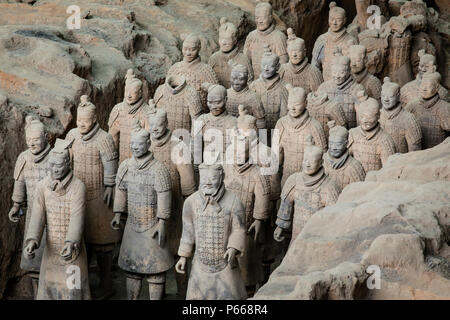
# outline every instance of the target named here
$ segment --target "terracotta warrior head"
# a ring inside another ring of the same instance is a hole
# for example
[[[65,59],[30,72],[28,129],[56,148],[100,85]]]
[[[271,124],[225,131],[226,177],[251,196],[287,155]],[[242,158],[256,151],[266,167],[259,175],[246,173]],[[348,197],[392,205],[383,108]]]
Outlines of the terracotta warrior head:
[[[418,51],[418,55],[420,58],[418,69],[420,76],[427,72],[435,72],[437,67],[436,64],[436,57],[433,55],[425,53],[425,49],[424,51],[423,49]]]
[[[27,116],[25,119],[26,124],[25,125],[25,130],[26,142],[29,149],[31,153],[35,155],[39,153],[44,150],[48,143],[46,136],[45,128],[41,121],[37,118],[32,116]]]
[[[336,2],[331,2],[329,6],[330,10],[329,11],[329,17],[328,21],[329,25],[329,29],[333,32],[337,32],[341,31],[344,27],[346,23],[346,11],[342,8],[337,6]]]
[[[241,91],[247,87],[248,79],[248,69],[245,65],[237,64],[233,66],[230,77],[231,81],[231,86],[236,92],[240,92]]]
[[[307,175],[313,175],[319,171],[322,167],[323,162],[322,158],[323,154],[323,150],[319,147],[314,144],[312,136],[307,136],[305,139],[306,146],[304,150],[303,162],[302,163],[302,172]]]
[[[236,26],[232,23],[227,21],[228,20],[224,17],[220,19],[219,36],[219,42],[220,50],[225,53],[232,51],[235,47],[237,42],[237,30]]]
[[[70,156],[68,148],[70,147],[71,142],[57,138],[55,143],[55,147],[50,151],[48,163],[50,173],[52,180],[60,180],[64,178],[71,170],[70,161]]]
[[[333,120],[327,123],[329,130],[328,153],[331,157],[338,158],[345,153],[347,149],[348,137],[348,131],[345,127],[336,125],[335,121]]]
[[[218,116],[224,112],[227,100],[227,93],[226,88],[221,85],[206,83],[202,83],[202,89],[207,92],[207,104],[210,111],[213,116]]]
[[[147,154],[151,144],[150,133],[146,130],[142,128],[138,119],[136,119],[133,124],[132,132],[131,133],[130,148],[134,158],[141,158]]]
[[[365,69],[367,61],[367,51],[365,46],[361,45],[353,45],[349,47],[349,55],[351,71],[352,73],[356,74],[361,72]]]
[[[300,87],[294,87],[290,84],[286,84],[286,90],[287,88],[289,94],[288,97],[288,102],[287,106],[288,110],[288,114],[293,118],[297,118],[299,117],[305,112],[307,104],[307,97],[306,93],[304,89]]]
[[[332,62],[331,68],[333,81],[334,81],[336,85],[339,85],[345,82],[350,76],[350,59],[347,57],[342,55],[342,54],[338,47],[334,52],[334,56]]]
[[[400,86],[396,83],[391,81],[390,77],[385,77],[384,80],[382,87],[381,96],[381,102],[384,109],[389,110],[394,108],[398,103],[400,99]]]
[[[265,31],[266,30],[271,26],[273,22],[272,7],[270,3],[266,2],[257,2],[255,9],[255,23],[256,21],[257,30],[261,31]]]
[[[218,164],[208,165],[203,163],[199,165],[199,191],[208,196],[212,196],[216,195],[221,186],[222,186],[224,173],[222,165]]]
[[[256,122],[257,119],[253,116],[248,114],[247,110],[243,105],[239,105],[238,108],[239,112],[239,116],[237,119],[237,124],[238,132],[244,136],[249,137],[250,139],[256,136],[257,129]]]
[[[261,64],[261,76],[265,79],[270,79],[272,78],[277,74],[280,67],[279,59],[278,55],[272,52],[269,45],[264,46],[264,53],[262,57]]]
[[[359,101],[360,101],[357,114],[361,128],[365,131],[370,131],[375,128],[378,124],[379,119],[380,115],[380,109],[378,101],[372,98],[367,96],[367,95],[363,90],[357,93]]]
[[[289,60],[292,64],[297,65],[301,63],[304,59],[306,56],[306,50],[305,41],[301,38],[296,37],[296,36],[292,28],[288,28],[287,31],[287,51],[289,56]]]
[[[143,84],[141,80],[135,77],[135,75],[132,69],[129,69],[127,73],[126,79],[125,92],[125,100],[127,104],[132,105],[138,102],[142,97],[142,88]]]
[[[91,103],[89,98],[86,94],[80,97],[80,103],[77,109],[77,126],[81,134],[86,134],[93,128],[97,121],[96,113],[96,109],[95,105]]]
[[[198,36],[193,34],[190,34],[184,39],[182,48],[183,60],[188,63],[193,61],[197,58],[199,57],[199,53],[201,48],[201,42]]]
[[[423,74],[422,78],[420,82],[420,94],[423,99],[428,99],[434,97],[438,92],[440,84],[441,79],[441,75],[437,72],[428,72],[424,74]]]
[[[165,110],[160,108],[157,108],[153,99],[150,99],[149,103],[150,109],[148,115],[148,121],[150,134],[153,139],[158,139],[165,135],[168,129],[168,123],[167,114]]]

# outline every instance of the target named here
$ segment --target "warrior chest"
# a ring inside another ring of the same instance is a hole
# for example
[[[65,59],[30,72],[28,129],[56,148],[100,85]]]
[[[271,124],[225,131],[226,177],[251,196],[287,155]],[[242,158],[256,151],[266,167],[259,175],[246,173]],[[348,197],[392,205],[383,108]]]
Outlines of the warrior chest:
[[[364,168],[366,172],[380,169],[382,165],[379,150],[379,143],[376,138],[368,140],[363,137],[355,140],[352,146],[351,145],[353,152],[354,158],[360,162]]]
[[[241,174],[231,171],[227,171],[230,173],[225,175],[225,179],[224,181],[226,188],[235,194],[240,199],[244,206],[244,209],[247,215],[251,214],[253,210],[254,202],[254,196],[256,181],[250,173],[252,171],[248,170],[248,172]]]
[[[190,130],[191,126],[191,121],[189,109],[190,102],[186,100],[182,93],[176,95],[170,94],[165,94],[163,98],[162,105],[164,109],[167,113],[168,122],[168,126],[172,131],[179,128],[182,128]]]
[[[325,203],[321,186],[309,188],[306,187],[304,188],[297,188],[295,195],[294,208],[295,214],[299,213],[304,215],[305,213],[310,214],[314,213],[324,207],[324,202]]]
[[[43,161],[36,163],[33,161],[27,161],[23,173],[26,187],[27,191],[27,197],[29,205],[31,205],[33,200],[34,192],[39,181],[46,177],[47,173],[47,161],[43,159]]]

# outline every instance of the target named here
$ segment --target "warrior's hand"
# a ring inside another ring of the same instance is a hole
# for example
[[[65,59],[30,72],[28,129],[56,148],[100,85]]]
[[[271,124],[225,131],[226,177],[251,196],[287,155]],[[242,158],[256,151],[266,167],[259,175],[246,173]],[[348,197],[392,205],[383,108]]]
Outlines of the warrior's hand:
[[[187,258],[185,257],[180,257],[180,258],[176,264],[175,267],[176,272],[183,274],[185,273],[186,268]]]
[[[114,188],[110,186],[106,186],[105,189],[104,195],[103,197],[103,201],[108,205],[106,206],[111,207],[113,196],[113,190]]]
[[[24,249],[24,253],[26,256],[27,257],[31,259],[32,258],[34,258],[35,254],[34,252],[35,250],[38,246],[37,242],[33,240],[30,240],[27,244]]]
[[[14,223],[17,223],[19,220],[19,216],[18,214],[20,210],[20,205],[18,203],[14,203],[13,207],[10,210],[8,216],[10,221]]]
[[[115,213],[115,215],[112,221],[111,222],[111,228],[114,230],[119,230],[121,215],[120,213]]]
[[[255,220],[251,225],[249,228],[247,233],[250,234],[250,233],[253,229],[255,231],[254,238],[255,243],[259,238],[261,234],[262,230],[263,222],[262,220]]]
[[[230,248],[229,247],[224,255],[224,259],[227,260],[228,264],[230,265],[231,269],[233,269],[237,267],[236,258],[237,253],[238,255],[238,250],[234,249],[236,248]]]
[[[283,230],[282,228],[277,226],[274,232],[274,239],[279,242],[281,242],[286,239],[284,238],[286,237],[282,236]]]
[[[65,244],[60,252],[60,256],[64,258],[66,260],[70,260],[72,257],[74,250],[74,243],[69,242]]]
[[[163,247],[165,242],[166,234],[166,229],[165,220],[163,219],[159,219],[157,228],[153,231],[152,238],[154,238],[158,233],[158,243],[160,247]]]

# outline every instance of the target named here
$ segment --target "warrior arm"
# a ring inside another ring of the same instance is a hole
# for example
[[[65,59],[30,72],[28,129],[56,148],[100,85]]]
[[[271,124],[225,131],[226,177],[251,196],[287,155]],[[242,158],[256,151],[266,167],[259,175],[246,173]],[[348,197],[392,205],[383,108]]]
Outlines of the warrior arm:
[[[41,240],[45,225],[46,215],[46,208],[45,203],[44,190],[45,186],[41,183],[39,183],[36,189],[32,206],[32,213],[31,218],[29,223],[27,233],[25,237],[25,247],[31,239],[36,242],[39,246]]]
[[[259,168],[256,176],[257,180],[255,185],[255,189],[254,194],[255,196],[253,212],[253,218],[259,220],[264,220],[268,219],[270,214],[269,210],[270,204],[270,185],[267,176],[260,175]]]
[[[114,141],[111,135],[107,134],[105,141],[100,142],[100,154],[103,166],[104,172],[104,185],[109,187],[113,187],[115,185],[116,175],[118,168],[119,155],[115,147]]]
[[[191,164],[180,164],[176,166],[179,173],[180,179],[181,191],[183,196],[188,196],[195,192],[196,190],[193,165]]]
[[[171,211],[172,197],[172,186],[171,181],[170,174],[166,167],[161,163],[157,163],[160,165],[156,167],[155,182],[155,189],[157,193],[157,218],[166,220],[170,218]]]
[[[314,65],[310,65],[310,72],[309,77],[310,83],[309,81],[311,93],[312,92],[315,92],[323,82],[323,78],[322,74],[319,69],[315,66]]]
[[[195,120],[196,119],[203,113],[203,109],[201,100],[197,92],[198,91],[192,90],[191,100],[192,100],[190,105],[189,106],[189,111],[191,119],[191,120]]]
[[[178,255],[181,257],[185,257],[187,258],[192,257],[194,251],[195,239],[195,229],[193,219],[193,214],[194,214],[191,203],[193,199],[191,195],[185,202],[183,206],[182,217],[182,234],[178,251]]]
[[[236,249],[241,253],[245,251],[245,246],[246,232],[244,220],[245,220],[245,215],[243,206],[239,198],[235,197],[234,203],[232,207],[231,218],[231,231],[229,236],[227,245],[227,249],[232,248]]]
[[[417,122],[415,116],[411,114],[411,126],[408,127],[407,130],[405,137],[407,142],[408,148],[408,152],[420,150],[422,149],[422,135],[420,126]]]
[[[382,166],[384,166],[388,158],[396,152],[395,148],[395,144],[390,136],[386,134],[385,138],[383,140],[381,143],[379,152],[381,161],[382,162]]]
[[[172,194],[171,189],[167,191],[161,192],[157,192],[157,205],[158,203],[157,210],[157,217],[160,219],[167,220],[170,218],[171,212]]]
[[[329,119],[335,121],[337,125],[345,127],[347,127],[347,122],[344,111],[341,104],[332,102],[330,101],[328,106],[326,108],[326,114]]]
[[[315,144],[321,148],[325,152],[327,149],[327,138],[326,138],[324,130],[322,126],[317,120],[313,119],[311,119],[313,124],[312,129],[312,133],[314,140]]]
[[[335,204],[338,199],[340,191],[338,186],[337,186],[335,182],[328,177],[329,181],[328,189],[326,194],[324,206],[329,206]]]
[[[119,149],[120,135],[119,118],[118,120],[119,115],[119,111],[116,105],[111,112],[108,123],[109,129],[108,133],[112,136],[115,146],[116,149]]]
[[[22,205],[26,203],[27,192],[26,187],[23,171],[26,164],[26,162],[24,158],[21,153],[18,158],[16,162],[14,173],[14,187],[12,197],[12,201],[18,205]]]
[[[127,164],[127,160],[125,160],[119,167],[116,178],[115,193],[113,209],[113,213],[128,213],[127,206],[127,188],[126,183],[124,179],[128,169]]]
[[[86,193],[86,188],[84,184],[79,180],[79,185],[76,186],[77,190],[75,190],[74,194],[71,199],[70,208],[70,219],[66,238],[66,242],[76,243],[80,243],[82,239],[83,235],[85,215]],[[77,181],[71,182],[76,183]]]
[[[280,206],[277,214],[276,225],[281,228],[286,230],[291,226],[292,220],[292,216],[294,209],[294,205],[293,192],[295,185],[295,181],[298,174],[292,174],[286,181],[282,191],[281,198]]]
[[[256,125],[257,129],[262,129],[266,128],[265,111],[261,101],[258,95],[256,95],[256,104],[253,106],[252,111],[253,114],[256,119]]]
[[[288,110],[287,106],[288,102],[288,93],[287,89],[283,87],[281,97],[280,114],[279,116],[280,118],[288,114]]]
[[[313,48],[312,55],[312,59],[311,64],[318,68],[320,70],[322,70],[322,63],[324,56],[325,37],[325,33],[324,35],[319,36],[316,41]]]

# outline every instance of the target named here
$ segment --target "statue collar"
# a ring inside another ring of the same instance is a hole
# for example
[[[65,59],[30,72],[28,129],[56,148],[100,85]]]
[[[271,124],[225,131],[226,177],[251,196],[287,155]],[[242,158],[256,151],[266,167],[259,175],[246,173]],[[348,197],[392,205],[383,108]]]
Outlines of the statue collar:
[[[273,88],[279,83],[281,79],[280,80],[280,76],[278,73],[271,79],[269,79],[267,80],[260,75],[260,79],[265,83],[267,91]]]
[[[361,83],[366,77],[368,74],[368,69],[366,68],[364,68],[363,71],[362,71],[358,73],[354,73],[352,74],[357,83]]]
[[[248,168],[252,166],[252,162],[251,164],[250,159],[248,159],[246,163],[242,164],[233,164],[234,167],[236,171],[240,174],[241,174],[247,170]]]
[[[171,133],[169,129],[167,129],[165,134],[161,137],[159,138],[155,138],[151,137],[151,141],[152,145],[155,145],[156,147],[160,147],[166,144],[171,138]]]
[[[294,128],[294,129],[298,129],[305,125],[309,119],[309,113],[307,109],[305,109],[303,113],[297,118],[293,118],[293,117],[289,115],[289,117],[290,121]]]
[[[319,183],[325,178],[325,173],[323,167],[315,173],[316,174],[310,175],[309,175],[302,173],[303,186],[308,187],[314,186]]]
[[[136,169],[140,170],[145,169],[150,163],[154,158],[153,153],[149,151],[147,154],[140,158],[137,158],[133,156],[133,158],[138,168]]]
[[[186,86],[186,81],[184,77],[177,77],[179,81],[177,86],[175,88],[170,85],[168,80],[166,83],[166,87],[169,92],[173,95],[177,94],[183,90]],[[169,78],[175,79],[176,77],[177,76],[172,76],[168,78],[171,79]]]
[[[54,191],[60,195],[63,195],[65,192],[67,187],[71,181],[73,176],[73,172],[70,170],[62,180],[51,180],[48,186],[51,191]]]
[[[306,56],[301,63],[297,65],[295,65],[290,62],[289,63],[290,66],[294,73],[297,74],[303,71],[304,70],[308,63],[308,59]]]
[[[240,94],[246,93],[249,89],[248,85],[245,87],[240,91],[235,91],[231,86],[231,89],[234,93],[239,95]]]
[[[342,154],[339,158],[335,158],[331,156],[328,152],[326,153],[325,154],[325,160],[328,161],[332,168],[336,170],[336,169],[340,169],[346,162],[349,156],[349,154],[348,150],[346,150],[343,155]]]
[[[39,153],[35,155],[34,156],[34,163],[38,163],[42,161],[49,153],[51,149],[50,145],[47,143],[46,147]]]
[[[389,110],[387,110],[384,108],[382,108],[381,113],[381,115],[385,117],[389,120],[391,120],[394,118],[401,112],[402,108],[399,102],[395,107]]]
[[[329,29],[328,30],[328,35],[331,39],[333,42],[337,42],[341,40],[346,34],[346,29],[344,26],[341,31],[335,32],[334,32]]]
[[[438,102],[440,98],[438,93],[436,93],[432,98],[426,99],[420,98],[420,101],[423,106],[427,109],[431,108]]]
[[[218,207],[218,211],[222,210],[221,209],[219,202],[222,198],[225,192],[225,187],[223,181],[222,184],[216,193],[217,194],[211,195],[205,195],[200,189],[199,192],[200,196],[203,202],[202,205],[202,212],[206,209],[208,205],[213,205]]]
[[[235,46],[233,49],[228,52],[224,52],[220,51],[223,56],[227,59],[229,60],[234,58],[235,57],[236,57],[239,52],[239,50],[238,46]]]
[[[201,59],[199,55],[198,57],[193,60],[194,61],[188,62],[183,60],[184,63],[189,67],[193,66],[201,62]]]
[[[351,75],[350,75],[347,80],[345,80],[342,84],[338,85],[337,86],[337,90],[343,91],[344,90],[353,83],[354,80]]]
[[[129,105],[125,100],[124,103],[127,106],[128,110],[128,114],[134,114],[139,110],[142,105],[144,101],[143,97],[141,97],[139,101],[132,105]]]
[[[360,127],[362,135],[367,139],[365,140],[370,140],[377,135],[381,128],[378,122],[376,126],[376,127],[369,131],[366,131],[364,130]]]
[[[272,23],[266,30],[262,31],[261,31],[257,29],[258,34],[265,36],[269,35],[271,33],[275,30],[275,25],[272,21]]]
[[[100,127],[98,123],[99,122],[97,122],[89,132],[85,134],[81,134],[82,138],[83,141],[87,141],[89,140],[99,131]]]

